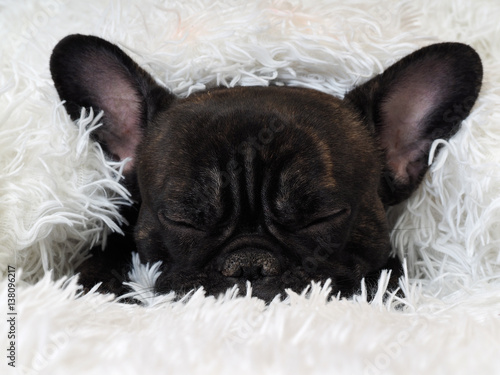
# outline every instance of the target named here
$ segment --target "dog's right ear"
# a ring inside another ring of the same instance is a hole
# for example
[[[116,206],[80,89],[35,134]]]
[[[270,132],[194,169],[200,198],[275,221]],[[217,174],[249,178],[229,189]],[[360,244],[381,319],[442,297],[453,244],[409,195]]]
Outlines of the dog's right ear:
[[[165,108],[174,100],[174,96],[156,83],[152,77],[141,68],[117,46],[98,37],[75,34],[65,37],[55,46],[50,61],[51,74],[60,98],[65,101],[64,105],[72,120],[80,119],[81,108],[92,108],[96,114],[104,110],[103,125],[93,133],[108,154],[118,160],[122,160],[128,157],[133,159],[125,168],[125,173],[130,172],[134,167],[135,150],[141,139],[145,128],[159,108]]]

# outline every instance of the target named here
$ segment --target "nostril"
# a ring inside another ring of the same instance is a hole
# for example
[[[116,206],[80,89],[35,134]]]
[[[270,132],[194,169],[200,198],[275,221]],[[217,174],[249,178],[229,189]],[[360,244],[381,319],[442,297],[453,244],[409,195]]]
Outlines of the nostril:
[[[269,257],[271,258],[267,258],[261,259],[260,268],[260,272],[262,276],[278,276],[280,273],[280,265],[278,260],[274,257]]]
[[[223,264],[221,272],[225,277],[244,278],[248,280],[254,280],[263,277],[278,276],[281,268],[278,259],[268,252],[262,251],[247,251],[243,250],[236,253],[230,254],[226,259]]]
[[[241,277],[243,274],[243,270],[241,264],[241,262],[235,257],[228,257],[224,263],[221,273],[225,276],[228,277]]]

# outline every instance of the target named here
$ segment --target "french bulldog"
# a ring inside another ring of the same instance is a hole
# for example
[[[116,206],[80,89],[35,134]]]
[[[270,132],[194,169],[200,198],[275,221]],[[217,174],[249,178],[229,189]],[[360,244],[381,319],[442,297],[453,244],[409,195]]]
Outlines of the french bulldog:
[[[458,43],[439,43],[417,50],[341,98],[310,89],[284,86],[213,88],[182,98],[176,97],[114,44],[94,36],[70,35],[61,40],[54,49],[50,61],[50,69],[56,89],[70,117],[76,121],[84,108],[103,113],[102,124],[92,135],[110,157],[116,160],[130,159],[124,170],[124,184],[129,188],[136,204],[123,213],[131,225],[124,228],[125,236],[111,235],[106,249],[92,249],[93,256],[80,267],[81,281],[88,288],[101,281],[101,290],[122,294],[126,292],[115,272],[130,264],[131,252],[138,252],[142,263],[162,262],[161,273],[155,285],[156,293],[175,291],[181,294],[202,286],[208,294],[217,295],[236,285],[243,294],[250,280],[253,295],[268,302],[288,289],[300,292],[313,281],[331,280],[332,294],[351,295],[360,289],[362,279],[374,286],[382,270],[389,269],[397,281],[401,263],[392,255],[386,209],[407,199],[418,186],[427,170],[431,145],[435,139],[449,139],[468,115],[479,93],[482,79],[482,64],[479,56],[471,47]]]

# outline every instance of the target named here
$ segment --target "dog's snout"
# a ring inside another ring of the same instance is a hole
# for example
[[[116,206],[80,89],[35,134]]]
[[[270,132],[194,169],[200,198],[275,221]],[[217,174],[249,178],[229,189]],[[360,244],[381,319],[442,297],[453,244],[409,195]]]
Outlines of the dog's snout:
[[[280,274],[281,270],[279,260],[269,252],[260,250],[240,250],[240,251],[230,254],[226,259],[223,264],[221,272],[225,277],[241,278],[252,281],[264,277],[276,276]]]

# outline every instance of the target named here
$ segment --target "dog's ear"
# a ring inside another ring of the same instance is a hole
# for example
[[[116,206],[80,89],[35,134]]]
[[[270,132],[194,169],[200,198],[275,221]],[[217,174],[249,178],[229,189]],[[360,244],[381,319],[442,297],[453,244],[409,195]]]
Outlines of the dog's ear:
[[[125,172],[132,170],[136,148],[142,137],[145,126],[159,108],[165,108],[175,97],[158,85],[151,76],[142,69],[117,46],[97,37],[74,34],[66,37],[55,46],[50,61],[51,74],[60,98],[65,101],[65,107],[72,120],[80,119],[81,108],[92,108],[96,114],[104,110],[103,125],[95,131],[94,135],[101,144],[106,152],[116,159],[121,160],[131,156],[132,162],[127,164]]]
[[[380,189],[380,196],[386,205],[396,204],[409,197],[421,181],[428,167],[427,163],[431,145],[434,140],[440,138],[447,139],[457,131],[462,120],[467,117],[478,95],[482,79],[482,64],[479,56],[471,47],[458,43],[441,43],[425,47],[411,54],[389,67],[386,71],[348,93],[344,99],[354,105],[379,141],[381,148],[385,153],[385,164]]]

